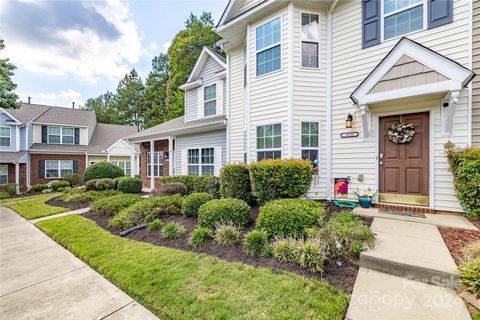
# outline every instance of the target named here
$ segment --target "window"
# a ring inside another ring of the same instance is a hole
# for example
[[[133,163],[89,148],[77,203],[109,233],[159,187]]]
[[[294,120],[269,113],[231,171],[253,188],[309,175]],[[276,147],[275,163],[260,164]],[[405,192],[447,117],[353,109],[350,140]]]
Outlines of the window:
[[[272,72],[281,68],[281,47],[280,43],[281,39],[281,26],[280,17],[256,28],[256,54],[257,62],[256,60],[257,76],[258,76]]]
[[[268,159],[274,159],[281,158],[282,135],[281,134],[281,124],[271,124],[267,125],[257,126],[257,161]]]
[[[45,177],[48,178],[59,178],[63,177],[67,174],[72,174],[73,172],[73,160],[45,160]]]
[[[301,122],[301,147],[302,159],[313,161],[318,159],[319,134],[319,126],[318,122]]]
[[[302,67],[315,68],[319,68],[319,16],[315,14],[302,13],[302,30],[301,28],[302,36]]]
[[[8,165],[0,165],[0,185],[4,185],[8,183]]]
[[[155,177],[159,177],[164,175],[163,172],[163,168],[164,152],[162,151],[158,151],[153,153],[153,171],[154,169],[153,176]],[[149,151],[147,154],[147,176],[151,176],[151,154]],[[130,167],[130,163],[128,160],[129,165]]]
[[[424,28],[424,24],[423,9],[425,5],[423,0],[383,0],[383,10],[384,40],[410,33]]]
[[[188,168],[188,175],[198,176],[203,175],[209,175],[214,176],[214,148],[202,148],[200,149],[188,149],[188,156],[187,160]]]
[[[62,143],[65,144],[74,144],[74,129],[72,128],[63,128],[62,131]]]
[[[11,128],[9,127],[0,127],[0,146],[7,147],[9,147],[11,143]]]
[[[48,138],[47,142],[50,144],[74,144],[75,142],[75,128],[59,127],[55,127],[49,126],[48,129]]]
[[[214,84],[203,88],[205,89],[204,90],[204,116],[211,116],[216,114],[216,85]]]
[[[125,175],[130,175],[131,173],[131,162],[129,161],[112,161],[110,162],[118,166],[123,170]]]
[[[48,143],[59,144],[61,143],[61,127],[48,127]]]

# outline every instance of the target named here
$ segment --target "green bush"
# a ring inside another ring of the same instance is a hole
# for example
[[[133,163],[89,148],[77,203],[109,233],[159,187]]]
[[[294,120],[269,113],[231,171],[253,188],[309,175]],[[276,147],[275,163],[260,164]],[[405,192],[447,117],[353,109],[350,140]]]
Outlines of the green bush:
[[[48,193],[52,193],[53,191],[54,190],[49,188],[47,189],[42,190],[42,193],[47,194]]]
[[[296,159],[284,160],[280,158],[275,160],[264,160],[250,165],[250,175],[252,183],[252,188],[257,198],[257,201],[262,204],[275,199],[290,198],[296,198],[304,196],[307,192],[311,185],[312,177],[312,166],[309,161]]]
[[[446,152],[452,174],[457,197],[464,211],[471,216],[480,216],[480,148],[476,147],[472,147],[470,148],[448,148]]]
[[[102,191],[115,189],[115,182],[113,179],[107,178],[103,178],[101,179],[96,179],[95,189],[99,191]]]
[[[198,217],[198,211],[201,205],[211,200],[211,197],[207,194],[209,193],[192,193],[184,198],[182,204],[182,214],[187,217]]]
[[[188,244],[193,247],[196,248],[204,246],[208,239],[210,239],[214,236],[211,230],[206,228],[200,227],[198,227],[194,230],[193,230],[188,240]]]
[[[81,179],[80,175],[71,173],[73,174],[65,174],[64,176],[64,180],[69,182],[71,186],[77,186],[81,184]]]
[[[220,193],[222,197],[227,198],[235,198],[240,199],[248,203],[252,203],[252,192],[251,187],[250,174],[247,166],[240,164],[235,164],[224,166],[221,170],[219,179],[220,185]]]
[[[91,190],[96,190],[96,187],[97,179],[93,179],[88,181],[83,185],[85,185],[85,189],[90,191]]]
[[[292,237],[284,239],[280,238],[275,241],[272,246],[273,248],[273,254],[279,261],[284,262],[288,262],[297,263],[299,259],[300,253],[300,247],[298,241]]]
[[[31,187],[30,191],[33,192],[40,192],[44,190],[49,188],[50,187],[46,184],[36,184],[32,186]]]
[[[300,247],[299,254],[298,263],[301,267],[317,273],[323,273],[323,269],[324,263],[326,259],[327,249],[324,243],[323,243],[317,239],[309,239],[303,243]]]
[[[264,256],[268,256],[270,253],[270,246],[268,240],[268,236],[264,232],[257,230],[253,230],[245,235],[244,240],[244,249],[247,255],[253,256],[257,256],[259,255]]]
[[[217,223],[225,223],[232,222],[237,228],[243,229],[250,219],[250,206],[242,200],[236,199],[215,199],[204,204],[199,208],[198,217],[199,225],[208,228],[213,229]]]
[[[188,190],[186,186],[181,182],[169,182],[171,183],[166,183],[162,184],[159,191],[159,195],[166,196],[168,196],[178,194],[182,196],[184,196],[188,194]]]
[[[59,188],[63,188],[68,187],[70,186],[70,182],[66,181],[55,181],[50,184],[50,188],[54,191],[58,191]]]
[[[122,210],[109,221],[109,225],[121,228],[129,228],[144,223],[149,223],[160,217],[167,215],[176,215],[181,213],[181,208],[182,198],[177,195],[169,196],[162,197],[156,196],[136,203]]]
[[[91,190],[89,191],[84,188],[75,188],[66,191],[60,198],[62,200],[66,202],[83,202],[87,201],[91,202],[103,198],[105,198],[121,194],[121,192],[114,190],[108,190],[100,192],[100,191]],[[45,190],[50,190],[49,188]]]
[[[112,163],[108,162],[98,162],[91,165],[86,169],[82,180],[86,183],[86,182],[93,179],[100,179],[107,178],[114,179],[118,177],[124,176],[123,170],[118,166]]]
[[[16,184],[10,183],[7,184],[2,186],[3,192],[5,192],[12,196],[16,195]]]
[[[320,223],[325,212],[324,205],[318,202],[300,199],[282,199],[269,202],[260,208],[258,217],[256,223],[256,228],[265,231],[269,238],[276,237],[301,236],[305,234],[305,229]]]
[[[123,178],[116,181],[115,180],[116,189],[120,191],[126,193],[130,193],[137,194],[141,192],[142,188],[142,183],[141,179],[134,177],[121,177]]]
[[[172,221],[164,225],[161,231],[163,237],[170,239],[178,238],[179,237],[185,233],[185,229],[181,224]]]
[[[160,219],[156,219],[151,222],[150,222],[148,226],[148,230],[153,231],[161,229],[163,226],[163,224],[161,220]]]
[[[462,283],[466,290],[474,294],[478,297],[480,297],[480,258],[477,258],[476,260],[464,263],[457,269],[459,270]]]
[[[6,199],[10,197],[10,194],[6,192],[0,192],[0,199]]]
[[[100,199],[95,201],[90,207],[91,211],[94,213],[113,216],[120,212],[121,210],[130,206],[137,202],[141,201],[142,199],[140,196],[132,194],[120,194],[114,196]]]
[[[239,243],[240,241],[240,234],[233,224],[225,224],[221,223],[223,224],[217,224],[214,239],[216,243],[222,246],[233,246]]]
[[[205,192],[209,194],[213,198],[219,198],[219,182],[218,177],[212,176],[190,176],[187,175],[183,176],[167,176],[162,178],[162,183],[180,182],[184,184],[187,188],[188,194],[195,193],[201,193]]]

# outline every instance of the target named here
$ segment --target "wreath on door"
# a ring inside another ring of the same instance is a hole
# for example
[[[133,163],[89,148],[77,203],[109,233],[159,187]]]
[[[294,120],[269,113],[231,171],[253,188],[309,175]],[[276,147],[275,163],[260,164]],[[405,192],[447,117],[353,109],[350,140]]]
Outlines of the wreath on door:
[[[414,126],[413,124],[397,123],[393,123],[395,124],[392,124],[387,133],[388,139],[394,143],[399,144],[403,144],[408,143],[412,140],[414,135],[415,135]]]

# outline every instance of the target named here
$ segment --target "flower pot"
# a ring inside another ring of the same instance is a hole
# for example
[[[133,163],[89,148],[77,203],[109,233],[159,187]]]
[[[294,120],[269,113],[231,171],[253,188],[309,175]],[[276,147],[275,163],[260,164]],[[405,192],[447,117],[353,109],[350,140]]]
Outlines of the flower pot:
[[[370,208],[372,204],[372,199],[367,197],[360,197],[358,198],[360,206],[363,208]]]

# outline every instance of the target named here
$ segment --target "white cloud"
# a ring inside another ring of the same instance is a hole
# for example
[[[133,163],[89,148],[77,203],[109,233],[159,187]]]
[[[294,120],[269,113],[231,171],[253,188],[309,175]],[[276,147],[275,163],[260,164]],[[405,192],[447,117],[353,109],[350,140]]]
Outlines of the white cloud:
[[[94,82],[102,77],[106,77],[116,81],[129,71],[129,65],[137,63],[146,52],[142,47],[141,38],[127,4],[114,0],[103,2],[98,1],[70,2],[8,2],[2,6],[2,16],[6,48],[5,53],[18,67],[32,72],[50,75],[67,76]]]
[[[163,48],[162,52],[164,53],[167,53],[168,50],[172,43],[173,42],[168,41],[166,43],[165,41],[162,45],[162,50]]]
[[[31,97],[31,104],[40,104],[70,108],[72,106],[72,102],[75,102],[75,107],[84,106],[84,101],[83,101],[81,93],[72,89],[68,89],[61,91],[57,92],[39,93],[27,92],[19,93],[20,100],[24,102],[28,102],[28,97]]]

